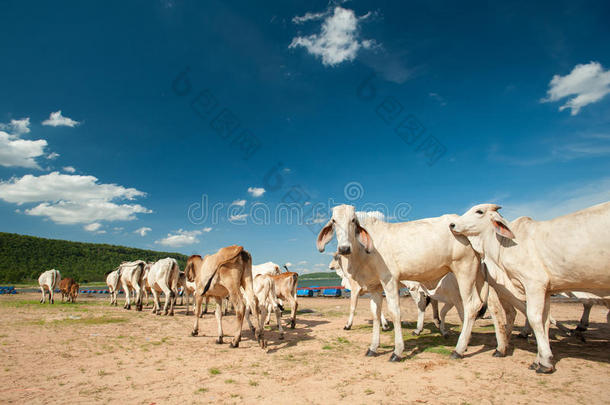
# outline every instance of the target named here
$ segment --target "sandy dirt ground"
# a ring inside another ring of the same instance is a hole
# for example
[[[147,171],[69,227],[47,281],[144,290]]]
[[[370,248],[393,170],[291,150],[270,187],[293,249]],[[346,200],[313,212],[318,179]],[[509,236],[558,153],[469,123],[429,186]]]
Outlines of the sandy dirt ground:
[[[394,341],[392,332],[382,333],[380,356],[371,359],[364,356],[371,337],[371,318],[366,299],[361,298],[353,330],[343,331],[349,300],[326,298],[301,298],[296,328],[287,330],[285,340],[279,340],[276,327],[266,333],[268,349],[260,349],[245,326],[241,347],[232,350],[228,344],[215,345],[216,324],[212,314],[205,315],[200,326],[200,337],[190,337],[194,316],[185,316],[183,307],[179,307],[174,317],[152,315],[148,310],[136,312],[108,306],[106,298],[80,296],[78,304],[38,304],[39,295],[31,293],[0,297],[0,345],[3,363],[0,369],[0,403],[127,403],[131,404],[200,403],[340,403],[361,404],[376,403],[519,404],[561,402],[595,404],[610,403],[610,328],[606,323],[606,308],[594,307],[586,342],[557,333],[551,344],[557,361],[557,371],[551,375],[538,375],[526,368],[535,359],[535,341],[513,338],[510,356],[500,359],[492,357],[495,341],[491,319],[477,320],[466,359],[454,360],[448,358],[459,333],[458,316],[453,310],[447,315],[453,334],[444,340],[429,321],[421,337],[411,336],[417,311],[410,297],[402,300],[407,359],[400,363],[388,363]],[[555,318],[575,325],[582,308],[579,304],[554,303],[551,310]],[[224,317],[225,334],[231,336],[235,330],[235,316]],[[524,318],[518,317],[517,324],[522,326]]]

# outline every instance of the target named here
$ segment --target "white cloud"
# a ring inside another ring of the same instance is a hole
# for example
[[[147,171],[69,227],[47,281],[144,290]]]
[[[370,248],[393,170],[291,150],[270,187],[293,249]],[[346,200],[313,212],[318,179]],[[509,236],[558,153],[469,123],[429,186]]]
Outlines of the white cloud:
[[[577,115],[581,108],[589,104],[597,102],[610,93],[610,70],[605,70],[599,62],[591,62],[587,64],[577,64],[567,76],[554,75],[550,83],[547,93],[547,97],[541,100],[543,102],[553,102],[567,97],[574,96],[567,100],[565,104],[558,108],[561,111],[570,107],[572,115]]]
[[[112,200],[132,200],[138,197],[142,197],[147,194],[133,188],[127,188],[114,184],[99,184],[97,178],[90,176],[63,174],[56,171],[43,176],[26,175],[20,178],[14,178],[8,181],[0,181],[0,199],[20,205],[30,203],[40,203],[24,212],[29,215],[46,217],[57,223],[64,224],[85,224],[102,221],[119,221],[134,220],[137,213],[148,213],[153,212],[138,204],[117,204]]]
[[[149,227],[143,227],[136,229],[133,233],[139,234],[142,237],[146,236],[148,232],[152,231],[153,230]]]
[[[313,20],[317,20],[321,19],[327,15],[327,12],[323,12],[315,13],[308,12],[303,16],[295,16],[291,21],[295,24],[302,24],[305,22]]]
[[[337,6],[331,14],[330,9],[323,13],[308,13],[301,17],[296,17],[292,19],[295,24],[299,24],[306,21],[324,19],[322,24],[320,33],[307,36],[298,36],[294,38],[288,48],[305,47],[310,54],[322,58],[322,63],[327,66],[334,66],[346,61],[353,61],[360,49],[368,49],[376,46],[375,41],[367,39],[359,40],[359,23],[363,20],[369,17],[372,13],[368,13],[361,17],[357,17],[353,10],[347,9]]]
[[[249,187],[247,191],[254,197],[259,197],[263,195],[266,191],[264,188],[253,187]]]
[[[91,232],[95,232],[99,230],[103,226],[99,223],[95,222],[84,226],[83,228],[87,231]]]
[[[60,156],[61,155],[55,152],[53,152],[49,154],[46,158],[50,160],[56,159],[56,158]]]
[[[74,167],[70,166],[65,166],[67,167],[63,167],[62,170],[69,173],[75,173],[76,169]]]
[[[30,133],[30,118],[26,117],[19,120],[12,119],[10,123],[6,124],[0,123],[0,130],[8,131],[13,135],[18,136],[22,134]]]
[[[247,218],[248,214],[234,214],[229,216],[229,221],[233,223],[239,222],[243,223],[243,221]]]
[[[42,122],[42,125],[55,127],[59,126],[63,126],[74,127],[80,123],[68,117],[63,117],[61,110],[54,112],[50,113],[50,115],[48,119]]]
[[[304,265],[308,263],[308,261],[304,260],[300,261],[299,260],[298,265]]]
[[[211,232],[213,228],[211,227],[206,227],[201,230],[206,233],[207,233]]]
[[[356,214],[359,219],[359,220],[363,221],[365,217],[374,218],[379,219],[377,220],[385,221],[386,219],[385,214],[380,211],[357,211]]]
[[[17,135],[11,135],[3,131],[0,131],[0,165],[6,167],[22,167],[36,169],[41,169],[35,159],[43,155],[45,147],[47,146],[46,140],[33,140],[35,141],[19,139]]]
[[[180,229],[174,233],[168,233],[167,237],[157,241],[155,243],[167,246],[174,247],[180,247],[194,244],[200,242],[197,238],[202,232],[197,230],[191,231],[187,231]]]
[[[285,265],[285,266],[290,267],[294,265],[290,262],[286,262]]]
[[[246,200],[234,200],[231,205],[234,205],[244,207],[246,203]]]
[[[543,191],[538,198],[527,198],[527,201],[512,201],[509,199],[502,202],[504,207],[500,213],[508,219],[513,220],[520,216],[529,216],[536,220],[546,220],[570,213],[604,202],[610,201],[610,177],[606,177],[598,180],[583,184],[582,182],[570,184],[565,184],[560,187]]]

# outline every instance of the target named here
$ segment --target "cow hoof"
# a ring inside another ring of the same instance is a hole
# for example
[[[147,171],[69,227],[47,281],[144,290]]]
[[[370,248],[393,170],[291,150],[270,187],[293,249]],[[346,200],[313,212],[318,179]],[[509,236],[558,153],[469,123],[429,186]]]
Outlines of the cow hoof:
[[[529,337],[525,334],[519,333],[518,335],[517,333],[517,338],[523,339],[527,339]]]
[[[394,353],[393,352],[390,358],[389,357],[389,362],[401,362],[403,359],[399,356],[398,356]]]
[[[449,337],[449,333],[446,332],[441,334],[444,339],[448,339]]]
[[[388,325],[386,326],[382,326],[382,331],[390,331],[392,328]]]
[[[537,370],[539,366],[539,364],[535,362],[534,362],[527,368],[530,370]]]
[[[239,342],[231,342],[230,345],[231,348],[238,348],[239,346]]]
[[[169,315],[170,316],[174,316],[174,312],[170,312]]]
[[[282,334],[280,334],[279,338],[280,340],[284,340],[284,335]]]
[[[191,337],[192,335],[193,337],[198,335],[198,331],[197,330],[193,330],[191,333]]]
[[[587,327],[583,327],[579,325],[572,331],[584,332],[587,331]]]
[[[377,355],[378,354],[374,351],[373,351],[369,348],[366,353],[365,356],[368,357],[376,357]]]
[[[419,334],[421,333],[415,330],[413,330],[412,333],[412,335],[417,336],[421,335]]]
[[[496,349],[492,355],[494,357],[500,358],[502,357],[506,357],[504,356],[506,355],[501,352],[497,350]]]
[[[538,365],[540,366],[536,369],[536,373],[541,374],[550,374],[554,372],[556,368],[552,367],[548,367],[543,365]]]
[[[295,328],[296,321],[294,319],[292,322],[291,320],[290,328],[293,329]]]
[[[224,338],[220,337],[216,339],[215,343],[217,344],[221,344],[223,343],[223,339]]]
[[[259,342],[260,347],[263,349],[265,349],[267,347],[267,343],[266,340],[262,339]]]
[[[451,354],[451,359],[463,359],[464,356],[460,354],[455,351],[454,350]]]
[[[256,335],[256,329],[253,327],[251,327],[250,330],[253,335]]]
[[[345,330],[350,330],[351,329],[351,325],[349,326],[347,325],[342,328]]]

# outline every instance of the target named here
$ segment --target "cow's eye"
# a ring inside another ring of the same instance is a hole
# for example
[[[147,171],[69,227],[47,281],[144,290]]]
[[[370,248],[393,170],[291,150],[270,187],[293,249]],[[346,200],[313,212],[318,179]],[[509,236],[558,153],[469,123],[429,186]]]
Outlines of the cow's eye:
[[[478,210],[474,213],[481,215],[483,214],[483,211],[482,210]]]

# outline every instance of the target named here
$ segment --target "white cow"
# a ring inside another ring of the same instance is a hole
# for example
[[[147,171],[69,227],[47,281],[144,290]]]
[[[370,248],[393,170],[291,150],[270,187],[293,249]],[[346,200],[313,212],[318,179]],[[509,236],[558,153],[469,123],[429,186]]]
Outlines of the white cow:
[[[121,275],[120,279],[125,296],[126,302],[124,306],[125,309],[131,309],[131,295],[133,292],[137,311],[142,311],[142,294],[144,287],[143,283],[144,281],[144,270],[147,263],[141,260],[137,260],[132,262],[124,262],[118,267]]]
[[[466,350],[477,312],[482,306],[487,293],[488,287],[480,270],[480,260],[465,238],[450,232],[448,224],[459,217],[455,215],[446,215],[439,217],[401,223],[388,223],[371,216],[357,217],[354,207],[349,205],[341,205],[333,208],[331,220],[322,228],[317,239],[317,247],[322,252],[326,244],[336,235],[339,254],[349,256],[350,262],[347,272],[357,282],[371,291],[373,315],[373,333],[372,342],[367,352],[367,356],[375,356],[379,343],[382,291],[385,292],[389,311],[394,319],[395,345],[390,361],[400,361],[404,348],[400,312],[398,282],[402,280],[425,282],[437,280],[449,272],[453,272],[457,279],[464,309],[464,324],[453,357],[460,358]]]
[[[182,298],[186,297],[186,310],[185,315],[189,315],[190,311],[190,297],[193,296],[193,305],[195,305],[195,295],[196,283],[188,281],[184,272],[180,272],[178,286],[182,291]],[[204,309],[200,312],[200,317],[204,316],[202,315],[208,312],[209,297],[206,296]]]
[[[271,262],[261,263],[263,264],[253,265],[252,267],[252,271],[253,277],[260,274],[275,275],[279,275],[281,272],[280,266],[275,263]]]
[[[449,336],[445,326],[445,318],[448,311],[454,307],[463,323],[463,309],[462,302],[456,277],[453,273],[448,273],[436,283],[431,283],[435,288],[429,289],[422,283],[410,281],[400,282],[408,288],[411,296],[414,300],[418,309],[417,329],[413,331],[413,335],[419,335],[423,329],[425,312],[428,302],[432,302],[435,307],[435,323],[438,322],[437,326],[444,337]],[[437,302],[443,302],[444,304],[439,314],[438,310]]]
[[[329,269],[335,271],[337,275],[341,277],[342,279],[341,285],[345,288],[350,289],[350,310],[347,322],[343,329],[346,330],[350,330],[352,326],[357,304],[359,297],[369,292],[367,288],[361,286],[352,278],[350,276],[346,269],[344,272],[343,268],[347,269],[349,265],[349,259],[346,257],[335,253],[329,265]],[[389,326],[382,310],[380,317],[382,328],[384,330],[389,330]]]
[[[496,267],[498,272],[505,272],[508,278],[525,292],[527,317],[536,337],[538,352],[536,360],[530,367],[540,373],[549,373],[555,371],[548,337],[550,302],[550,294],[565,291],[585,291],[599,294],[610,288],[610,201],[567,215],[547,221],[535,221],[527,217],[521,217],[509,223],[498,213],[500,206],[493,204],[483,204],[473,207],[449,225],[451,230],[468,238],[473,248],[484,257],[488,267]]]
[[[39,277],[38,280],[42,296],[40,302],[45,304],[46,300],[46,296],[45,289],[49,290],[49,303],[52,304],[54,303],[54,289],[58,288],[59,284],[61,280],[61,275],[59,271],[54,269],[52,269],[42,273]]]
[[[266,319],[268,310],[270,313],[271,311],[275,312],[280,336],[279,339],[284,339],[284,331],[281,322],[281,311],[275,288],[275,283],[272,277],[268,274],[259,274],[253,277],[253,285],[254,293],[258,300],[261,313],[261,319]],[[255,329],[250,319],[250,305],[246,305],[245,319],[246,319],[251,330],[254,334]],[[248,301],[242,286],[241,290],[245,300]]]
[[[110,305],[114,305],[117,306],[117,302],[118,292],[120,280],[120,266],[117,270],[112,271],[108,274],[106,279],[106,283],[108,287],[110,298]]]
[[[161,291],[165,296],[165,301],[163,311],[165,315],[174,316],[174,308],[178,292],[179,265],[175,259],[168,257],[157,261],[148,268],[145,277],[151,289],[153,297],[153,305],[152,314],[161,315],[160,300]]]

